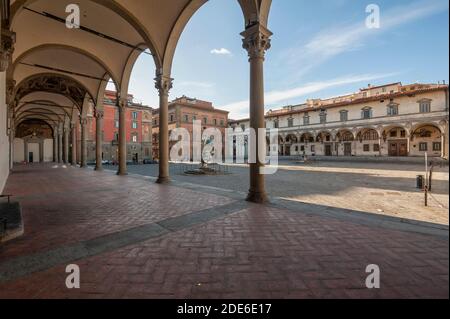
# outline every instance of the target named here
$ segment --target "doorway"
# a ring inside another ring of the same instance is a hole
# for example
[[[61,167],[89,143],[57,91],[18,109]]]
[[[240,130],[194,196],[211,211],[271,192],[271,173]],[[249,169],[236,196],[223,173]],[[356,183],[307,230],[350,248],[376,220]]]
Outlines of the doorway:
[[[326,144],[325,147],[325,156],[332,156],[332,146],[330,144]]]
[[[351,156],[352,154],[352,144],[350,143],[345,143],[344,146],[344,156]]]
[[[407,144],[407,140],[393,140],[389,141],[389,156],[398,157],[403,157],[408,156]]]

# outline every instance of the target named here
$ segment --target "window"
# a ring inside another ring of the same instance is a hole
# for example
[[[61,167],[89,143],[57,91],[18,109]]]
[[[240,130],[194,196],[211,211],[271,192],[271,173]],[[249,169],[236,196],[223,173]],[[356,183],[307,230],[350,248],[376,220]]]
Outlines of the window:
[[[203,118],[203,123],[206,124],[208,123],[208,118],[206,117]]]
[[[305,125],[309,125],[310,123],[310,118],[308,114],[305,114],[303,118],[303,124]]]
[[[370,119],[372,116],[372,109],[369,107],[362,109],[362,119]]]
[[[214,119],[213,122],[216,127],[217,125],[217,119]]]
[[[132,127],[133,129],[137,129],[138,127],[138,123],[134,121],[132,123]]]
[[[315,145],[311,145],[311,152],[314,153],[315,151]]]
[[[114,140],[117,141],[119,140],[119,136],[118,132],[115,132],[114,135]]]
[[[427,113],[431,112],[431,100],[423,100],[419,102],[420,108],[420,113]]]
[[[274,128],[279,128],[279,121],[278,120],[274,120]]]
[[[327,121],[327,115],[326,111],[322,110],[319,116],[320,118],[320,122],[321,124],[325,124]]]
[[[224,126],[224,121],[222,118],[220,121],[220,126]]]
[[[406,136],[406,131],[404,130],[400,130],[400,136],[403,138],[407,137]]]
[[[344,110],[345,111],[340,111],[340,121],[343,122],[348,121],[348,111]]]
[[[133,134],[132,137],[132,141],[133,143],[137,143],[138,139],[138,136],[135,134]]]
[[[439,142],[434,142],[433,145],[433,151],[441,151],[441,143]]]
[[[428,150],[428,144],[426,143],[420,143],[419,146],[419,151],[424,152]]]
[[[293,118],[289,118],[288,121],[288,127],[293,127],[294,125],[294,119]]]
[[[378,144],[374,144],[373,147],[373,151],[375,152],[379,152],[380,150],[380,145]]]
[[[363,140],[378,140],[378,133],[374,130],[369,130],[365,132],[364,131],[363,137],[362,135]]]
[[[194,122],[195,121],[197,120],[197,117],[195,115],[192,117]]]
[[[174,115],[172,114],[170,114],[170,122],[174,122]]]
[[[389,116],[393,116],[398,115],[398,105],[396,104],[390,104],[389,106],[388,104],[387,111],[387,115]]]
[[[390,137],[393,138],[397,137],[397,130],[391,130],[390,133]]]
[[[184,115],[184,120],[185,122],[189,122],[189,115]]]
[[[117,119],[115,122],[115,128],[119,128],[119,122]]]
[[[369,152],[370,150],[370,145],[368,144],[364,144],[363,147],[363,151],[365,152]]]
[[[138,119],[138,112],[132,112],[132,118],[134,119]]]

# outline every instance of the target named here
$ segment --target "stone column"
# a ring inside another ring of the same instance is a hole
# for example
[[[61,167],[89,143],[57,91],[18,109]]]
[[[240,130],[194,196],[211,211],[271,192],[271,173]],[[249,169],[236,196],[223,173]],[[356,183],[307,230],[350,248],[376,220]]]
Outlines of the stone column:
[[[103,169],[102,164],[102,158],[103,142],[102,138],[103,124],[103,119],[104,115],[103,111],[97,111],[95,112],[96,124],[96,165],[95,170],[100,171],[104,170]]]
[[[82,118],[80,119],[81,133],[81,148],[80,167],[83,168],[87,167],[87,151],[86,132],[87,120],[86,118]]]
[[[71,125],[71,135],[72,143],[71,141],[72,146],[71,151],[72,151],[71,156],[71,165],[75,166],[77,163],[76,155],[77,151],[76,143],[77,139],[76,129],[76,125],[77,124],[73,123]]]
[[[247,200],[252,202],[263,203],[268,200],[265,188],[264,176],[260,171],[264,165],[260,160],[258,156],[258,150],[259,128],[264,128],[265,124],[264,109],[264,65],[265,53],[270,47],[270,36],[273,34],[266,28],[258,23],[241,32],[243,38],[243,48],[248,51],[250,66],[250,127],[256,132],[256,163],[250,163],[250,187]]]
[[[128,100],[123,98],[118,101],[119,117],[119,142],[118,149],[119,163],[119,167],[117,175],[127,175],[127,152],[126,129],[126,112],[128,104]]]
[[[58,144],[57,135],[57,128],[54,128],[53,141],[53,162],[55,162],[55,164],[58,160],[58,154],[57,156],[58,151],[57,144]],[[27,159],[26,160],[27,162]]]
[[[44,139],[41,139],[39,143],[39,162],[42,163],[44,162]]]
[[[168,100],[169,92],[172,87],[173,79],[169,77],[161,75],[158,75],[155,79],[155,86],[159,93],[159,174],[157,182],[161,184],[166,183],[170,181],[169,172],[169,141],[168,118]]]
[[[14,163],[14,149],[15,131],[15,127],[14,119],[11,119],[10,126],[9,138],[10,146],[10,169],[13,169]]]
[[[58,163],[62,163],[63,157],[63,134],[62,129],[59,129],[58,132]]]
[[[69,130],[70,129],[66,128],[64,130],[64,162],[65,164],[69,164]]]

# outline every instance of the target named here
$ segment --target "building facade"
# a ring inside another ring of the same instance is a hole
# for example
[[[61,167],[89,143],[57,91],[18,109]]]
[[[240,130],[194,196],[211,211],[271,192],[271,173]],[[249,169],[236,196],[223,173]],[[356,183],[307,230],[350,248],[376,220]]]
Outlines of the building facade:
[[[448,116],[448,84],[418,84],[402,85],[400,82],[378,86],[369,86],[353,94],[326,99],[312,99],[301,105],[289,106],[267,112],[265,117],[266,129],[278,128],[279,132],[278,151],[281,156],[305,155],[314,156],[390,156],[394,157],[425,156],[448,158],[449,139]],[[230,127],[240,127],[245,130],[250,127],[249,119],[230,121]]]
[[[220,130],[223,137],[228,124],[228,112],[226,111],[214,108],[213,103],[183,96],[169,103],[169,111],[168,115],[169,125],[169,135],[174,128],[184,128],[189,132],[192,142],[193,132],[193,125],[194,121],[201,121],[202,125],[202,130],[209,128],[216,128]],[[153,129],[152,134],[153,156],[156,159],[159,155],[159,110],[153,110],[153,120],[152,125]],[[170,147],[176,142],[172,141]]]
[[[127,162],[141,163],[145,160],[152,160],[152,141],[151,137],[152,127],[152,108],[135,102],[133,95],[128,95],[128,105],[126,113],[126,130],[127,152]],[[116,164],[118,160],[119,132],[119,111],[116,105],[116,92],[106,90],[104,100],[104,110],[102,140],[103,140],[102,153],[103,160]],[[93,108],[92,106],[87,113],[87,159],[88,163],[95,163],[96,155],[96,126]],[[81,151],[81,131],[78,127],[78,141],[77,145],[79,150],[77,153],[79,158]]]

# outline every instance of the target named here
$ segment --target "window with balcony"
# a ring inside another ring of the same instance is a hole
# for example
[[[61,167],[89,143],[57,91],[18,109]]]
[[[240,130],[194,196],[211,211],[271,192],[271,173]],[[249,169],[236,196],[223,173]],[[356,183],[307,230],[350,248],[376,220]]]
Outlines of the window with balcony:
[[[132,112],[132,118],[136,120],[137,118],[138,120],[138,112]]]

